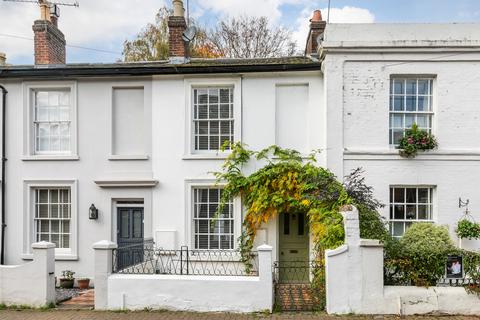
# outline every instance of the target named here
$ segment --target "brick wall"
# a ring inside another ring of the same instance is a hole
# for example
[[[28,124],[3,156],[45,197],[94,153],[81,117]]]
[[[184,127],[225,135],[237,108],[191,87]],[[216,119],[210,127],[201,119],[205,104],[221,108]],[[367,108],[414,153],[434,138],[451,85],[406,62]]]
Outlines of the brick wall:
[[[48,21],[44,20],[36,20],[32,28],[34,32],[35,58],[35,65],[61,64],[65,64],[66,60],[66,52],[65,47],[66,43],[64,35],[55,25]]]
[[[186,29],[186,22],[184,17],[175,16],[171,16],[168,20],[169,34],[169,43],[170,57],[186,57],[186,50],[185,43],[182,38],[183,33]]]

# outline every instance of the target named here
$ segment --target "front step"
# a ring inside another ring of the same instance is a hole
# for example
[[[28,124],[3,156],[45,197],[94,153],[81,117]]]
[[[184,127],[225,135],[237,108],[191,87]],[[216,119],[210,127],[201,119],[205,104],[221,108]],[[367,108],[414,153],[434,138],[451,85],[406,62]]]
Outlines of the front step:
[[[60,303],[58,306],[59,309],[67,309],[71,310],[84,309],[93,309],[94,307],[94,289],[90,289],[80,293],[80,295],[72,298],[69,300]]]
[[[314,303],[313,296],[310,284],[276,284],[275,293],[276,308],[280,309],[282,311],[312,311],[314,308]]]

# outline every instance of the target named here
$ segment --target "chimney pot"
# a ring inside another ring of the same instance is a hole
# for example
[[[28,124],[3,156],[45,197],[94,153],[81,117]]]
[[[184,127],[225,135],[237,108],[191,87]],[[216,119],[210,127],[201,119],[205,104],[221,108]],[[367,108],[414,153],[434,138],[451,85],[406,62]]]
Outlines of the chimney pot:
[[[180,17],[184,17],[185,13],[184,5],[182,0],[173,0],[173,16]]]
[[[322,20],[322,15],[320,10],[314,10],[313,16],[310,20],[310,28],[307,40],[306,50],[305,55],[318,55],[318,44],[317,40],[320,35],[324,32],[326,25],[326,21]]]
[[[6,54],[1,52],[0,53],[0,66],[5,66],[6,64]]]
[[[322,15],[320,10],[315,10],[313,14],[313,16],[311,20],[309,21],[313,22],[317,22],[322,21]]]

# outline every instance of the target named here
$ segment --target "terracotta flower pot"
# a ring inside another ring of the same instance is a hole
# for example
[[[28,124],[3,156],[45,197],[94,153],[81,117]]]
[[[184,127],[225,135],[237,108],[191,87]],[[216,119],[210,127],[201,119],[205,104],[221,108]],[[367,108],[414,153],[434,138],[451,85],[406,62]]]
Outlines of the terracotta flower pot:
[[[73,288],[74,284],[74,279],[64,279],[60,278],[60,287],[63,288]]]
[[[88,289],[89,287],[90,279],[80,279],[78,280],[77,281],[77,282],[79,289]]]

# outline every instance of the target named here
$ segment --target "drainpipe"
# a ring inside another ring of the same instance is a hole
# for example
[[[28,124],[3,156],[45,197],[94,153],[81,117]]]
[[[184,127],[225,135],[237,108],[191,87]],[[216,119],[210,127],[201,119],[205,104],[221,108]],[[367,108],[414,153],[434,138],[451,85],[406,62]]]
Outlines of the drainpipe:
[[[5,168],[7,159],[6,158],[6,141],[5,136],[6,132],[5,128],[6,118],[5,120],[6,112],[6,99],[8,91],[0,84],[0,89],[2,92],[2,152],[2,156],[1,161],[2,165],[1,180],[1,240],[0,261],[0,265],[5,265],[5,235],[6,223],[5,200],[5,180],[6,172]]]

